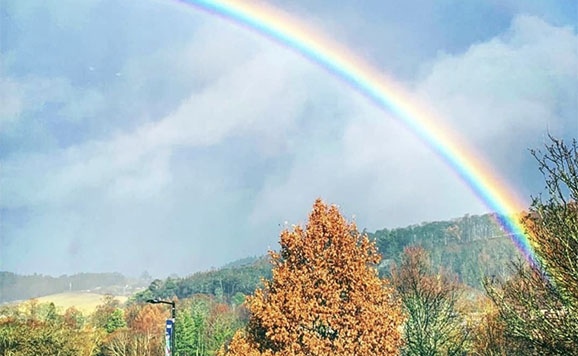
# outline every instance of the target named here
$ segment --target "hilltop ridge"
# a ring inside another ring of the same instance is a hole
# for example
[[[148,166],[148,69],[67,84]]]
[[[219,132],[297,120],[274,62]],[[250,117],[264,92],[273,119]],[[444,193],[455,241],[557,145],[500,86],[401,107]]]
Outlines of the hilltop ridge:
[[[383,258],[379,268],[381,276],[388,276],[391,264],[398,262],[405,247],[412,245],[420,245],[430,252],[433,265],[437,268],[443,268],[455,273],[460,281],[474,288],[481,288],[482,276],[506,276],[509,272],[510,261],[515,260],[520,256],[507,234],[496,222],[495,216],[491,214],[482,215],[466,215],[462,217],[444,221],[426,222],[401,228],[378,230],[367,235],[376,241],[379,250]],[[184,278],[169,278],[163,281],[159,279],[152,282],[147,289],[136,294],[132,299],[140,301],[156,297],[167,298],[174,296],[185,298],[195,294],[208,294],[229,300],[240,294],[251,294],[260,284],[261,278],[271,278],[271,266],[266,255],[258,257],[249,257],[231,262],[218,269],[204,272],[198,272]]]

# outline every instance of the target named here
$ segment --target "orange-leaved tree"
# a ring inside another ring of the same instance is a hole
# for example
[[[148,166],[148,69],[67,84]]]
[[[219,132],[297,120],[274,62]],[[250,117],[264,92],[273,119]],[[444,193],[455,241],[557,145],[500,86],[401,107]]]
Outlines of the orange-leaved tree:
[[[264,287],[247,299],[246,305],[251,314],[249,324],[245,330],[237,333],[226,351],[227,355],[249,356],[280,355],[289,356],[306,355],[310,356],[325,355],[370,355],[374,356],[398,354],[401,344],[400,330],[403,319],[400,302],[395,299],[392,287],[378,277],[376,266],[380,260],[375,244],[365,235],[359,234],[354,223],[348,223],[342,216],[336,206],[328,206],[319,199],[314,204],[306,229],[296,225],[291,231],[285,229],[280,236],[281,252],[270,252],[271,260],[274,267],[272,280],[264,282]]]

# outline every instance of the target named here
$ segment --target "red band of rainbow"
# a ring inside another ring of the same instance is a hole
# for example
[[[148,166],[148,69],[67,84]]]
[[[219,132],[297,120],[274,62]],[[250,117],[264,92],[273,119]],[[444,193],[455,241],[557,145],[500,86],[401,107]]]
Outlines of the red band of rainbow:
[[[515,194],[481,157],[474,152],[452,132],[432,110],[420,104],[393,81],[352,54],[346,49],[321,36],[318,31],[314,31],[281,11],[261,3],[235,0],[174,0],[181,3],[191,5],[246,27],[289,48],[322,67],[369,99],[380,108],[393,113],[396,118],[433,150],[489,209],[497,214],[497,219],[509,235],[511,239],[531,264],[537,265],[536,257],[527,235],[517,216],[526,208]]]

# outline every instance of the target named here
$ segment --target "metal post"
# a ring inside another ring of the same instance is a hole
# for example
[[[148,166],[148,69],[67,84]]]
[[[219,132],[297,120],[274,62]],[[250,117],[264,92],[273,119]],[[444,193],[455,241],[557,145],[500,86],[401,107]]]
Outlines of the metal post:
[[[166,323],[165,340],[165,350],[164,355],[167,356],[174,356],[173,342],[174,338],[174,323],[173,319],[167,319]]]
[[[175,347],[176,341],[176,305],[175,300],[171,301],[171,314],[173,321],[173,334],[171,340],[171,344],[172,351],[175,356],[177,355],[176,350],[176,345]]]

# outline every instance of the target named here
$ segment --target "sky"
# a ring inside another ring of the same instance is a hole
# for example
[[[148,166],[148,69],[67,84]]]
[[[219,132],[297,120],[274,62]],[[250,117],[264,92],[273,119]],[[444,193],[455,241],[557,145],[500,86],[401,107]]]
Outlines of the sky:
[[[396,119],[302,56],[245,28],[173,0],[48,0],[40,2],[0,0],[0,269],[20,273],[63,274],[114,271],[137,276],[145,270],[157,278],[173,274],[185,275],[276,248],[279,233],[285,226],[304,223],[316,197],[340,206],[346,217],[369,231],[489,212],[443,162]],[[475,0],[343,1],[269,0],[270,4],[313,27],[401,84],[414,99],[432,107],[526,202],[543,190],[543,182],[528,149],[543,147],[549,133],[567,140],[578,136],[578,8],[574,0]]]

